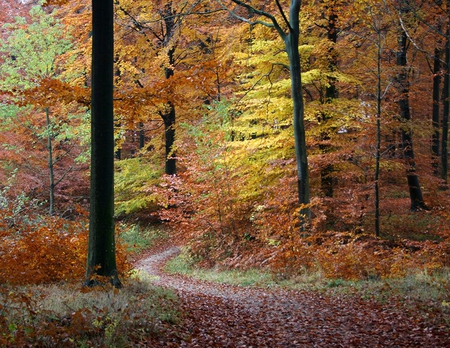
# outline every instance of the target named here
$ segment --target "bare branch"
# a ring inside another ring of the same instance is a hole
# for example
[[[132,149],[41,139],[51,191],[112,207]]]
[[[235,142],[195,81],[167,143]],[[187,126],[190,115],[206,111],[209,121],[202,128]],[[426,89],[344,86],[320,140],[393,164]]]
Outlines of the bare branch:
[[[249,11],[253,12],[258,15],[262,16],[270,20],[270,22],[260,21],[261,20],[252,21],[247,18],[240,16],[233,11],[229,8],[220,0],[216,0],[219,5],[225,10],[226,10],[235,18],[243,22],[247,23],[251,25],[256,25],[258,24],[266,26],[266,27],[275,28],[283,40],[284,40],[287,35],[278,23],[275,17],[269,13],[257,9],[250,5],[243,2],[239,0],[230,0],[234,3],[249,10]]]
[[[279,0],[276,0],[276,3],[279,10],[284,20],[290,31],[292,31],[292,28],[290,23],[281,5]]]

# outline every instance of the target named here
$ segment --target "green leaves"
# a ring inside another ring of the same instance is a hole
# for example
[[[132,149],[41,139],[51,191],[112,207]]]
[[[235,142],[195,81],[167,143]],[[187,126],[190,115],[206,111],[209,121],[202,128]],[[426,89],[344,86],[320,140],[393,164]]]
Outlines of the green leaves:
[[[60,73],[62,67],[61,56],[70,50],[73,46],[64,26],[55,18],[54,13],[49,15],[39,6],[35,6],[31,9],[29,22],[24,18],[17,17],[15,23],[5,24],[3,28],[9,30],[10,33],[6,40],[0,44],[0,54],[6,59],[0,69],[1,78],[0,81],[0,89],[10,91],[32,88],[39,84],[39,80],[46,78],[53,77]]]

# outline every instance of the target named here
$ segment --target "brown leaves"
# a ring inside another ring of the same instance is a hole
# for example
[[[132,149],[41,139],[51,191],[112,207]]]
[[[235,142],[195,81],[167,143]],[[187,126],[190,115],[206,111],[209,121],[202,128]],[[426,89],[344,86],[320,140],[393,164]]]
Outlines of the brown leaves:
[[[424,346],[445,347],[450,336],[448,329],[436,323],[425,321],[415,312],[405,310],[401,303],[390,299],[382,305],[372,300],[364,300],[355,295],[347,295],[343,297],[324,295],[314,292],[283,291],[274,289],[246,288],[203,282],[188,278],[164,274],[159,269],[165,257],[173,255],[164,251],[140,262],[142,267],[151,274],[157,274],[159,278],[156,284],[173,288],[178,291],[184,317],[181,325],[166,325],[165,336],[149,342],[154,347],[303,347],[380,347],[397,346],[401,347]]]
[[[0,283],[19,284],[31,284],[52,283],[62,281],[81,281],[85,272],[88,230],[87,220],[80,217],[75,221],[66,220],[62,218],[26,215],[23,219],[15,219],[11,224],[10,219],[5,218],[0,225],[0,270]],[[125,256],[123,248],[119,245],[117,249],[119,269],[125,273],[129,268]],[[7,217],[8,213],[3,209],[3,216]]]

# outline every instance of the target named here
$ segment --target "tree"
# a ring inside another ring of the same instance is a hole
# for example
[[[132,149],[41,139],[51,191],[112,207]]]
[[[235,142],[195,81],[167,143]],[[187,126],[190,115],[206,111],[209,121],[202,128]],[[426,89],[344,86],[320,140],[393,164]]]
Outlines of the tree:
[[[217,1],[232,14],[236,18],[251,25],[261,24],[275,29],[283,40],[289,61],[289,67],[291,82],[291,89],[293,104],[293,117],[297,170],[298,199],[300,206],[300,214],[302,225],[310,219],[310,191],[309,174],[304,121],[304,107],[302,87],[299,45],[301,0],[291,0],[289,10],[289,19],[279,0],[276,1],[277,8],[284,24],[284,28],[273,14],[256,8],[239,0],[230,0],[239,7],[247,9],[251,13],[264,18],[269,21],[259,20],[254,20],[243,17],[230,7],[231,5],[226,6],[219,0]]]
[[[411,12],[415,19],[425,26],[435,36],[430,41],[435,43],[434,54],[429,54],[433,60],[433,65],[432,69],[433,77],[433,89],[432,122],[433,128],[431,152],[433,159],[433,165],[436,175],[439,171],[439,159],[440,161],[440,176],[446,186],[448,179],[448,141],[449,103],[448,101],[450,88],[448,87],[450,79],[448,76],[450,63],[450,51],[449,47],[450,37],[449,21],[450,17],[450,2],[447,0],[435,0],[428,2],[422,2],[400,1],[399,7],[401,12],[402,8]],[[442,70],[444,70],[444,79],[442,95],[443,107],[442,119],[440,121],[440,87]],[[440,58],[444,55],[443,62]]]
[[[111,283],[117,287],[121,286],[118,276],[115,251],[114,200],[114,126],[113,93],[114,38],[113,23],[114,14],[113,9],[113,0],[92,0],[92,94],[91,111],[92,115],[91,128],[91,187],[90,210],[89,240],[86,279],[86,284],[91,286],[96,284],[95,276],[102,276],[110,278]]]
[[[121,25],[128,29],[119,33],[123,50],[118,50],[119,72],[120,76],[128,69],[133,75],[132,83],[138,88],[145,89],[153,88],[153,93],[158,95],[163,102],[156,103],[154,99],[150,102],[157,106],[155,110],[163,122],[164,130],[165,164],[165,174],[174,175],[177,171],[175,151],[176,127],[176,121],[180,115],[180,102],[177,98],[176,93],[177,85],[184,85],[188,80],[183,80],[183,76],[179,76],[178,66],[182,64],[186,65],[186,59],[197,45],[194,38],[188,37],[196,30],[192,30],[185,25],[187,17],[202,14],[198,7],[202,5],[200,0],[180,3],[155,1],[151,5],[144,1],[140,2],[116,1],[119,9],[119,17]],[[155,82],[149,77],[149,71],[154,72],[162,70],[163,85],[159,79],[160,88],[156,90]],[[130,62],[130,41],[135,48],[137,44],[145,54],[135,53],[136,49],[131,49],[135,55]],[[141,117],[138,123],[144,123],[149,116]],[[205,72],[198,69],[196,74],[205,76]],[[192,90],[198,90],[199,86],[192,85]],[[183,35],[185,28],[189,35]],[[128,28],[132,29],[131,34]]]
[[[407,63],[408,36],[403,26],[400,26],[398,37],[397,63],[399,71],[396,77],[396,84],[399,94],[398,103],[400,115],[400,119],[404,122],[401,131],[403,154],[407,168],[407,178],[411,202],[411,210],[415,211],[426,208],[423,197],[418,175],[416,169],[416,165],[411,128],[409,123],[411,122],[411,114],[409,98],[410,89],[409,74]],[[399,10],[400,16],[404,15],[410,12],[407,2],[401,1]]]
[[[28,18],[22,17],[17,17],[15,23],[7,24],[3,26],[9,33],[0,46],[3,59],[0,69],[1,78],[0,89],[9,93],[9,102],[23,106],[21,113],[25,113],[36,119],[28,122],[16,122],[11,129],[16,129],[18,134],[24,126],[34,139],[39,139],[45,141],[48,175],[48,191],[49,215],[53,215],[55,211],[55,191],[58,185],[66,178],[66,174],[72,170],[72,166],[60,169],[62,161],[73,151],[73,146],[67,146],[67,142],[75,143],[74,137],[70,135],[76,123],[70,120],[69,109],[63,107],[63,103],[55,105],[53,96],[59,93],[55,85],[65,85],[65,89],[70,89],[71,78],[65,75],[70,57],[73,51],[73,44],[65,26],[57,18],[57,11],[47,12],[43,10],[41,6],[32,6]],[[68,134],[63,137],[57,136],[63,132]],[[15,119],[20,118],[17,113]],[[27,107],[31,105],[35,108]]]

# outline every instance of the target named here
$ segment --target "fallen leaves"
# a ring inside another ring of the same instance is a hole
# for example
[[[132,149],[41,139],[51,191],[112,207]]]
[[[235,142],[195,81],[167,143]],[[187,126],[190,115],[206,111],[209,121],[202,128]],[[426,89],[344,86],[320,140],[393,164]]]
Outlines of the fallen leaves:
[[[165,259],[173,255],[178,249],[169,249],[141,261],[140,268],[159,277],[156,284],[173,288],[178,292],[184,317],[183,323],[176,325],[166,325],[166,330],[163,337],[150,342],[155,347],[321,347],[447,347],[450,339],[449,328],[428,322],[403,307],[394,300],[381,304],[371,300],[364,300],[354,295],[341,297],[324,295],[314,292],[289,291],[278,289],[244,288],[205,282],[183,277],[164,274],[160,269]]]

